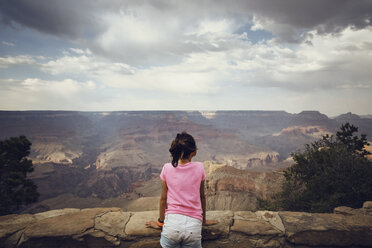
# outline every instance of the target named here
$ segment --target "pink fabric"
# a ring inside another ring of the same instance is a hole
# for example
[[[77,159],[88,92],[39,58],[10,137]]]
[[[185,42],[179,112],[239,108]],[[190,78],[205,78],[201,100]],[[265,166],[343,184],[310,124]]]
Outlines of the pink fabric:
[[[173,167],[171,163],[164,164],[160,177],[161,179],[166,182],[168,188],[167,197],[167,206],[165,214],[180,214],[203,220],[202,213],[202,209],[200,195],[200,187],[201,181],[205,180],[205,173],[203,163],[199,162],[191,162],[184,164],[180,164],[176,167]]]

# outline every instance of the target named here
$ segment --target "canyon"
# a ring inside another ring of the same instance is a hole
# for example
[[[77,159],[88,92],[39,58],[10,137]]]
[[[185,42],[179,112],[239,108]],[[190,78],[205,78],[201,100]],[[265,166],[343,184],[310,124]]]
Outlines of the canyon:
[[[118,207],[125,211],[145,211],[157,209],[160,186],[159,174],[163,164],[169,161],[169,144],[177,133],[185,130],[195,137],[198,147],[198,152],[195,160],[204,162],[207,178],[208,210],[223,210],[246,211],[255,209],[256,197],[264,197],[277,190],[282,179],[282,170],[293,163],[290,154],[326,134],[333,134],[343,123],[348,122],[359,127],[360,133],[365,133],[369,139],[372,134],[372,118],[368,116],[359,116],[349,113],[332,118],[315,111],[304,111],[295,115],[282,111],[127,111],[105,112],[47,111],[0,111],[0,140],[24,134],[32,143],[30,157],[33,161],[35,169],[29,176],[37,185],[41,195],[38,202],[20,210],[24,213],[34,213],[63,208]]]

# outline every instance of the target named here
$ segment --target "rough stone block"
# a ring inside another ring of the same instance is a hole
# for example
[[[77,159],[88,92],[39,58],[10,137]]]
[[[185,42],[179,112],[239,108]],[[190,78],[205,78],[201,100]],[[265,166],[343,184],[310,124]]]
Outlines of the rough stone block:
[[[363,209],[364,214],[368,215],[372,215],[372,201],[368,201],[364,202],[362,209]]]
[[[231,226],[231,231],[240,232],[244,233],[248,235],[263,235],[261,236],[270,235],[278,235],[282,234],[282,232],[267,221],[262,218],[262,216],[259,216],[252,212],[248,211],[237,211],[239,212],[235,212],[234,219],[234,223],[232,227]]]
[[[125,232],[127,235],[136,236],[141,236],[145,237],[154,236],[160,236],[161,231],[151,228],[147,228],[145,224],[148,221],[152,221],[150,220],[156,221],[158,218],[159,212],[157,211],[147,211],[143,212],[133,212],[131,217],[125,228]]]
[[[347,215],[358,215],[362,214],[363,216],[364,212],[363,214],[363,209],[354,209],[350,207],[344,206],[339,206],[341,207],[337,207],[334,209],[334,213],[336,214]]]
[[[26,238],[43,237],[73,236],[82,233],[88,229],[94,227],[94,220],[96,215],[114,210],[110,208],[92,208],[90,209],[84,209],[80,211],[48,218],[40,220],[30,225],[26,228],[25,233]]]
[[[229,235],[230,227],[231,227],[234,213],[231,211],[207,211],[206,215],[207,221],[208,219],[213,220],[217,220],[219,224],[208,226],[203,226],[202,233],[203,239],[207,240],[221,238],[227,237]]]
[[[11,215],[0,216],[0,239],[8,236],[24,228],[28,225],[36,221],[36,219],[33,215],[29,214],[23,214],[19,215],[15,214],[11,214]]]
[[[120,209],[119,211],[108,212],[101,215],[96,216],[95,219],[95,223],[94,228],[98,230],[100,230],[112,236],[120,237],[124,238],[126,236],[125,233],[125,226],[129,220],[130,216],[130,213],[121,211]]]
[[[22,240],[23,232],[23,230],[20,230],[10,236],[5,240],[3,242],[0,238],[0,247],[9,248],[17,247],[18,242],[21,240]]]
[[[278,212],[268,211],[258,211],[254,213],[261,219],[267,221],[273,226],[279,230],[284,233],[285,231],[284,226]]]
[[[372,244],[372,228],[371,230],[372,217],[360,215],[347,216],[336,214],[321,214],[297,212],[278,212],[283,222],[286,232],[286,240],[296,245],[321,246],[359,246],[357,245],[367,246]]]

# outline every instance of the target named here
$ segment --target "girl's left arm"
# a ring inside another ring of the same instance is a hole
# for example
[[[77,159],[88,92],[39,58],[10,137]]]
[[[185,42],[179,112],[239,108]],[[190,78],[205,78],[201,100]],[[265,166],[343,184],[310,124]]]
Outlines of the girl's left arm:
[[[162,221],[164,221],[165,215],[165,210],[167,206],[167,192],[168,190],[167,185],[165,181],[162,181],[162,191],[160,199],[159,208],[159,219]],[[157,229],[161,229],[161,228],[158,224],[157,225],[158,221],[149,221],[145,223],[146,225],[146,227]]]
[[[165,210],[167,206],[167,192],[168,190],[167,185],[165,181],[162,181],[162,190],[160,199],[159,210],[159,216],[160,220],[164,221],[165,217]]]

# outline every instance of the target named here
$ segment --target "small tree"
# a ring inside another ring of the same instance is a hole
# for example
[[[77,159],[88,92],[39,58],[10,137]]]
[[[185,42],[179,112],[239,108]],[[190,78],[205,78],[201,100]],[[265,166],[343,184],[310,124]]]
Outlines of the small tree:
[[[27,173],[33,172],[33,165],[31,160],[26,158],[29,155],[31,143],[24,135],[18,137],[14,137],[0,142],[0,215],[3,215],[12,213],[23,205],[37,201],[39,194],[37,191],[37,187],[31,179],[27,179]]]
[[[356,208],[361,206],[363,202],[372,199],[372,164],[367,159],[365,155],[370,153],[363,148],[368,144],[365,134],[358,137],[353,134],[359,130],[356,127],[346,122],[334,136],[325,135],[319,140],[305,146],[305,150],[296,152],[292,154],[295,164],[284,171],[284,175],[285,179],[280,192],[273,195],[271,200],[258,199],[258,208],[267,208],[275,210],[281,209],[292,211],[323,212],[331,212],[335,207],[343,205]]]

